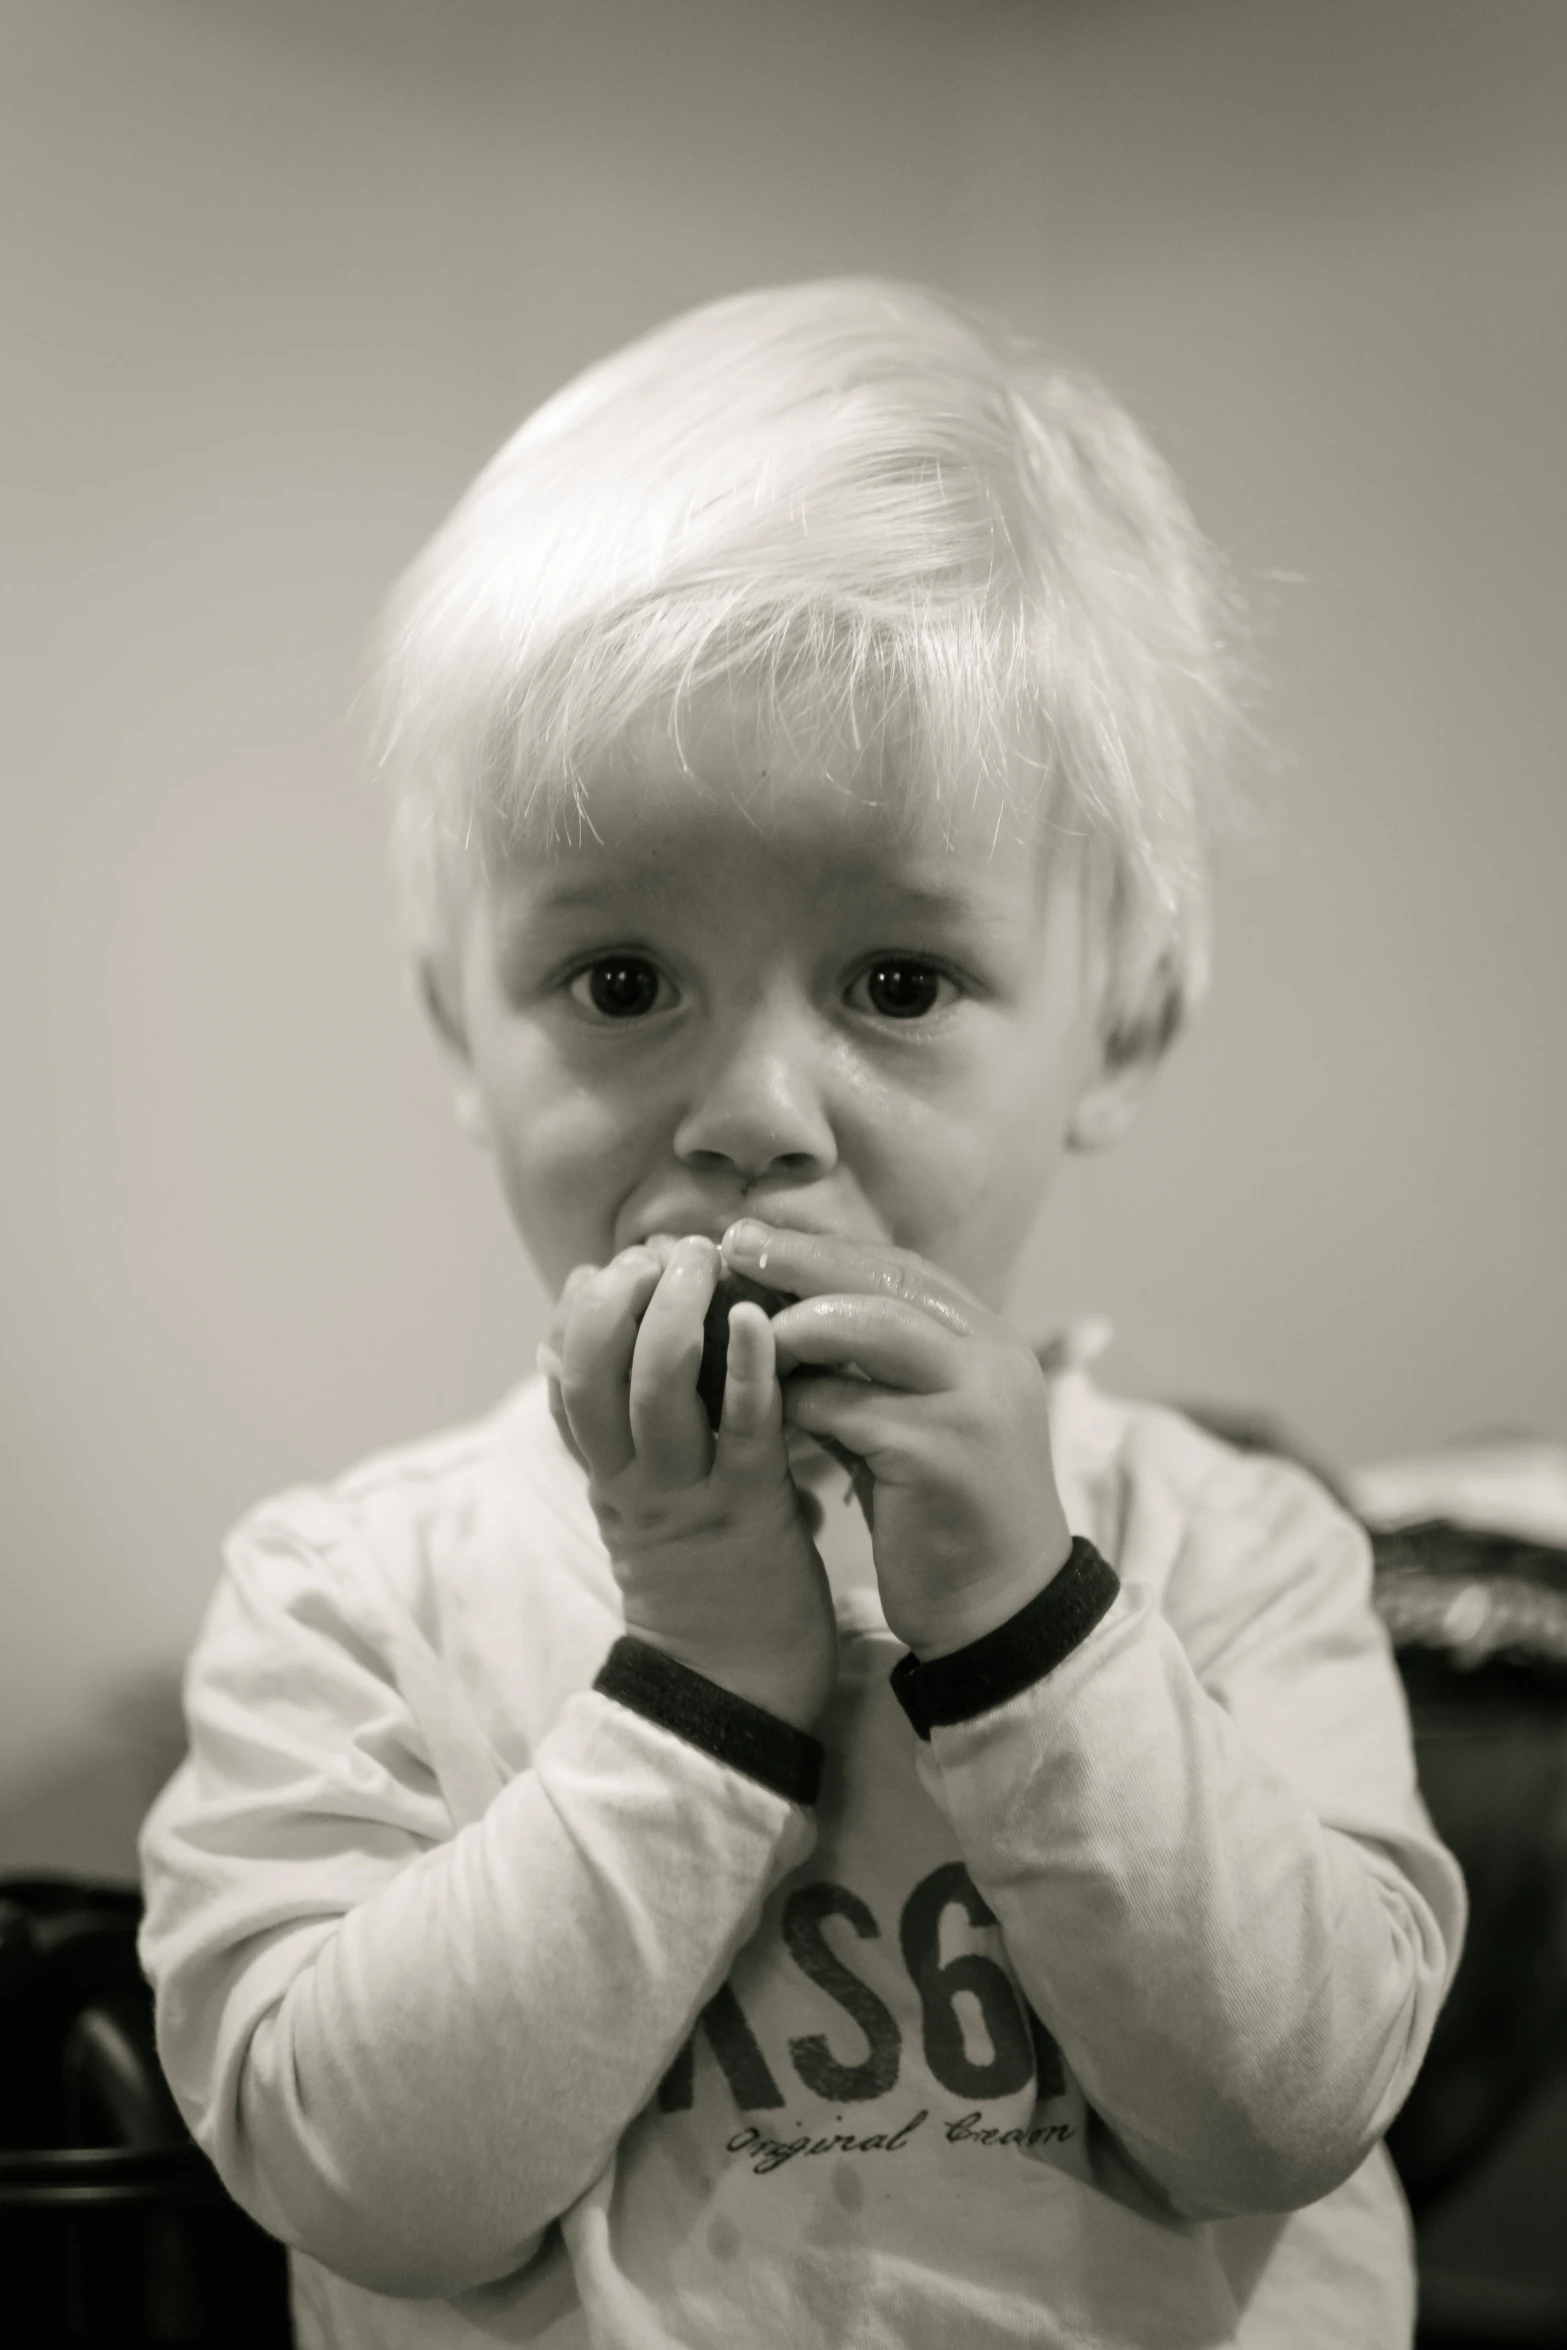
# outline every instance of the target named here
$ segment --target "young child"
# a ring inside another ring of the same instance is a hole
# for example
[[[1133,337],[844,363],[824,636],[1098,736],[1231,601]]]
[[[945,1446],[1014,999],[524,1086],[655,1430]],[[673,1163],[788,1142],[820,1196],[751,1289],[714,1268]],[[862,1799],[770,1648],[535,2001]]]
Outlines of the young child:
[[[1103,2350],[1395,2350],[1412,2332],[1409,2226],[1380,2138],[1414,2078],[1457,1955],[1463,1891],[1424,1814],[1362,1535],[1305,1473],[1094,1389],[1065,1339],[1037,1355],[1001,1312],[1007,1279],[1063,1154],[1118,1137],[1207,973],[1205,868],[1227,712],[1224,594],[1175,486],[1123,414],[938,298],[891,283],[833,282],[734,298],[678,320],[569,385],[502,450],[410,576],[389,633],[386,747],[410,940],[467,1123],[490,1150],[519,1233],[560,1304],[535,1377],[483,1422],[263,1506],[240,1527],[189,1674],[190,1756],[147,1823],[145,1944],[166,2067],[187,2119],[237,2199],[291,2246],[305,2349],[525,2343],[621,2350],[947,2350],[1022,2343]],[[711,1423],[719,1278],[733,1305],[720,1424]]]

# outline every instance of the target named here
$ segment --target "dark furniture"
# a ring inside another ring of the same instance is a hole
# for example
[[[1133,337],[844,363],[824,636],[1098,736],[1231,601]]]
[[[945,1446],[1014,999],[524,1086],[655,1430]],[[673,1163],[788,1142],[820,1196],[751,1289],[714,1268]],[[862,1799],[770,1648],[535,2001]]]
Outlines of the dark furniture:
[[[136,1893],[55,1878],[0,1878],[0,2340],[11,2350],[53,2350],[53,2346],[223,2345],[225,2350],[289,2350],[286,2254],[233,2204],[186,2130],[159,2071],[153,2043],[151,1996],[136,1964],[134,1941],[141,1906]]]

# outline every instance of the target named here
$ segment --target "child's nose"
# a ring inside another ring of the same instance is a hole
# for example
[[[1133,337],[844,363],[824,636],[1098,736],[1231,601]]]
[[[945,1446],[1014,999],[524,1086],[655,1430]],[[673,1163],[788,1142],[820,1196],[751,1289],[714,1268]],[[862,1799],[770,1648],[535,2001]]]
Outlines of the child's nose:
[[[673,1142],[677,1155],[688,1165],[709,1173],[733,1169],[751,1182],[772,1171],[796,1181],[812,1180],[828,1173],[837,1162],[836,1138],[822,1093],[821,1041],[810,1035],[808,1022],[773,1009],[740,1024],[717,1044],[689,1097]]]

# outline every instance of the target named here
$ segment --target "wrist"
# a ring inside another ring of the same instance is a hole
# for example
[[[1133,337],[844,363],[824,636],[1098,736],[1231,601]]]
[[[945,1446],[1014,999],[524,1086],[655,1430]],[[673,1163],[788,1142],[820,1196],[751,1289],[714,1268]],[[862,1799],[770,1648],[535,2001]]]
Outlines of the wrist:
[[[889,1626],[926,1664],[968,1647],[1001,1628],[1046,1591],[1072,1556],[1072,1539],[1064,1524],[1057,1539],[1030,1561],[999,1569],[959,1590],[945,1593],[935,1603],[922,1607],[912,1619],[901,1609],[896,1623],[889,1612]]]
[[[816,1801],[822,1765],[822,1747],[810,1731],[731,1691],[632,1634],[617,1639],[593,1684],[598,1692],[795,1803],[808,1806]]]
[[[683,1640],[637,1622],[626,1616],[626,1636],[739,1702],[770,1716],[804,1734],[811,1734],[829,1696],[834,1674],[817,1661],[786,1656],[759,1664],[752,1659],[727,1655],[702,1642]]]
[[[937,1657],[907,1654],[892,1671],[892,1688],[919,1738],[928,1739],[933,1728],[967,1723],[1016,1697],[1053,1672],[1106,1616],[1120,1588],[1117,1576],[1085,1538],[1076,1539],[1064,1565],[1016,1615],[963,1648]]]

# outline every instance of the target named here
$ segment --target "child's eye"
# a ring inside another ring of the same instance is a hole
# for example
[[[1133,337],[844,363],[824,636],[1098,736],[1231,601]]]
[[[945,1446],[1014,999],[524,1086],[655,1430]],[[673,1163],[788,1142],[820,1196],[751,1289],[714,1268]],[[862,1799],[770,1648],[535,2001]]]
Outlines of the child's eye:
[[[569,983],[569,993],[578,1004],[602,1018],[617,1020],[635,1020],[657,1009],[667,1009],[674,992],[658,968],[644,957],[626,953],[601,957],[577,973]]]
[[[855,980],[848,997],[857,1009],[867,1009],[881,1017],[903,1021],[918,1020],[952,999],[956,989],[948,975],[915,957],[890,955],[878,959]]]

